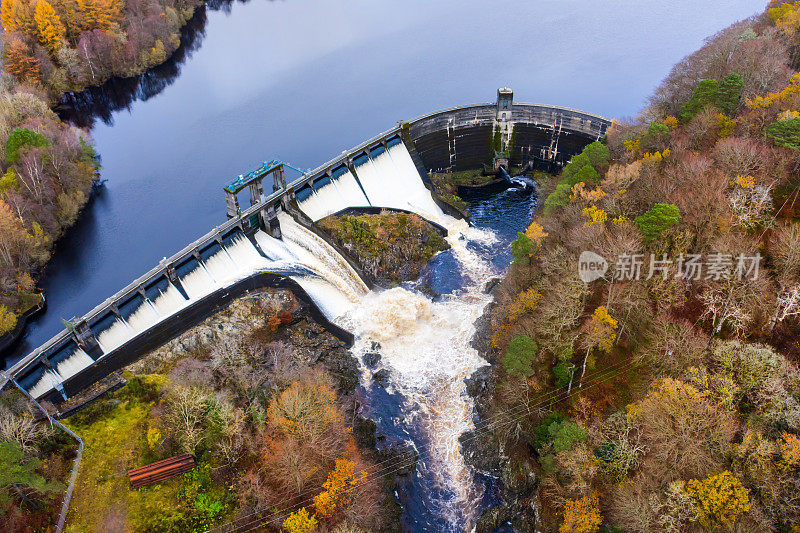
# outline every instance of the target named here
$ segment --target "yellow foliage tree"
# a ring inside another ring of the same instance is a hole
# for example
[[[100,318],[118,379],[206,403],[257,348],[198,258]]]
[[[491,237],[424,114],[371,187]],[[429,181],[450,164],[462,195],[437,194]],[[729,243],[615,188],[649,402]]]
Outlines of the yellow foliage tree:
[[[14,30],[13,21],[13,10],[14,0],[3,0],[0,4],[0,21],[6,34]]]
[[[39,40],[47,49],[51,54],[55,54],[61,46],[66,34],[66,29],[53,8],[46,0],[38,0],[36,5],[34,17],[37,27],[39,35]]]
[[[750,511],[749,491],[731,472],[726,470],[719,474],[709,477],[704,480],[690,480],[685,485],[685,491],[696,500],[699,522],[706,527],[710,527],[727,522],[735,521],[739,515]]]
[[[582,212],[583,216],[589,218],[585,224],[587,226],[598,223],[601,224],[606,222],[608,218],[607,212],[601,209],[594,205],[588,207],[583,209]]]
[[[4,305],[0,305],[0,335],[12,330],[16,326],[18,317],[10,310]]]
[[[602,516],[599,507],[599,498],[595,492],[591,496],[587,496],[577,500],[567,500],[564,511],[564,520],[559,529],[559,533],[594,533],[598,531],[602,521]]]
[[[594,336],[597,340],[596,344],[601,351],[610,352],[616,337],[615,329],[618,329],[618,321],[612,317],[604,306],[600,306],[594,310],[591,320],[591,328]]]
[[[508,316],[508,321],[514,321],[520,316],[525,313],[534,311],[536,309],[541,298],[541,293],[534,287],[532,287],[518,294],[509,307]]]
[[[365,480],[367,473],[364,471],[358,474],[355,473],[355,462],[345,459],[336,460],[334,469],[329,475],[326,481],[323,485],[324,491],[318,495],[314,497],[313,501],[315,510],[320,516],[328,517],[338,508],[346,507],[352,500],[352,489],[357,485]]]
[[[548,234],[541,225],[534,221],[532,221],[530,225],[526,228],[525,234],[529,239],[537,245],[541,245],[544,238],[548,236]]]
[[[105,31],[111,29],[122,20],[122,7],[121,0],[77,0],[77,4],[81,15],[80,20],[82,30],[100,29]]]
[[[800,438],[797,436],[789,433],[783,432],[781,436],[780,449],[782,464],[783,468],[794,468],[800,465]]]
[[[309,513],[305,507],[303,507],[288,516],[282,525],[283,529],[289,533],[308,533],[312,531],[317,527],[318,523],[317,519]]]

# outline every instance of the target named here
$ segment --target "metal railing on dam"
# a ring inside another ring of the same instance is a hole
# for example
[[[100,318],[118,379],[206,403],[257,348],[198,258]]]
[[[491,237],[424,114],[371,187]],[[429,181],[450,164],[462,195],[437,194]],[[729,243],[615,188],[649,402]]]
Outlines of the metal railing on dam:
[[[512,163],[523,164],[534,161],[559,166],[589,142],[602,138],[611,122],[604,117],[568,108],[538,104],[514,103],[509,90],[500,90],[497,102],[456,107],[432,113],[398,125],[367,140],[287,183],[283,177],[283,164],[277,161],[267,162],[234,183],[257,183],[259,187],[251,188],[251,205],[245,209],[239,209],[238,199],[231,200],[229,190],[228,220],[169,257],[79,318],[73,319],[63,330],[10,367],[7,372],[34,393],[35,386],[45,375],[50,376],[50,388],[38,395],[55,401],[85,386],[85,380],[76,379],[84,373],[98,379],[90,369],[102,361],[103,372],[114,366],[108,363],[125,345],[148,333],[153,324],[131,335],[121,344],[113,345],[98,339],[99,329],[116,318],[127,326],[133,315],[126,315],[125,309],[133,301],[149,305],[159,316],[152,302],[156,287],[160,282],[176,288],[188,302],[187,287],[183,287],[179,274],[182,266],[194,261],[201,265],[211,253],[231,243],[231,239],[250,238],[257,250],[264,255],[252,235],[260,229],[280,238],[277,214],[304,189],[313,189],[342,169],[354,170],[359,158],[368,157],[382,146],[386,149],[398,143],[405,145],[423,180],[427,179],[427,171],[448,168],[459,169],[477,166],[489,160],[494,141],[499,135]],[[84,363],[62,373],[60,364],[79,351]],[[272,193],[264,195],[260,181],[269,176],[276,178]],[[202,297],[212,297],[214,292]]]

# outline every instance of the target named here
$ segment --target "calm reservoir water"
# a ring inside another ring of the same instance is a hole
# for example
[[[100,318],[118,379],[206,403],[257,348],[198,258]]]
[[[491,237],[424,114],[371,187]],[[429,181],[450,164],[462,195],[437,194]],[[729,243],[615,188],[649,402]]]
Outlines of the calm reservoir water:
[[[279,158],[303,169],[315,166],[402,120],[454,105],[494,100],[496,88],[507,84],[514,89],[516,100],[569,106],[613,117],[634,114],[674,62],[697,48],[708,35],[763,8],[763,2],[748,0],[710,0],[700,4],[686,0],[668,2],[635,0],[596,2],[572,0],[515,2],[459,0],[389,2],[370,0],[292,0],[273,2],[228,3],[219,0],[194,18],[177,59],[137,80],[118,81],[80,97],[80,110],[68,114],[79,123],[94,123],[92,135],[102,159],[105,184],[69,235],[61,241],[41,283],[48,297],[49,310],[30,326],[25,339],[7,363],[45,341],[62,327],[60,319],[83,314],[156,264],[226,219],[222,184],[268,159]]]

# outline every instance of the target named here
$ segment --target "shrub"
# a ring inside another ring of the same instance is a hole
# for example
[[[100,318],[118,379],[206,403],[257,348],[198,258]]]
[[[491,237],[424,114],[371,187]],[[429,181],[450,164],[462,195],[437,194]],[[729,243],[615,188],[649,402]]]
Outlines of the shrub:
[[[50,141],[42,135],[30,129],[22,127],[18,127],[13,130],[6,142],[6,163],[11,164],[17,161],[19,157],[19,153],[21,149],[27,146],[36,147],[45,147],[50,145]]]
[[[560,388],[566,386],[570,382],[574,370],[574,366],[568,361],[560,361],[553,367],[553,372],[556,379],[556,386]]]
[[[569,204],[571,195],[572,186],[568,183],[559,183],[556,188],[556,190],[547,197],[544,204],[544,215],[550,215],[558,207],[563,207]]]
[[[512,339],[502,360],[503,367],[508,374],[525,378],[530,377],[534,372],[532,366],[538,347],[534,340],[527,336],[521,335]]]
[[[517,264],[529,264],[532,256],[538,247],[523,232],[518,232],[518,237],[511,244],[511,250],[514,257],[513,262]]]
[[[562,420],[564,421],[552,423],[548,428],[548,432],[552,440],[555,453],[559,453],[570,449],[576,443],[586,441],[587,437],[586,431],[576,424],[568,420]]]
[[[677,206],[671,204],[657,203],[650,210],[634,219],[635,223],[647,240],[652,240],[662,232],[678,223],[680,219],[680,212]]]

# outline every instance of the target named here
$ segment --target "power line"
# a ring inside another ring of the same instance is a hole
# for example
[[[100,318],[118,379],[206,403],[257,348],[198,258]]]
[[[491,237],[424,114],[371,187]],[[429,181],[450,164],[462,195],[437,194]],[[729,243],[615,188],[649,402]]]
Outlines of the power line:
[[[523,404],[496,414],[483,422],[471,431],[469,435],[460,441],[463,445],[494,429],[511,424],[527,416],[532,409],[538,408],[549,403],[559,403],[585,390],[595,387],[616,377],[639,363],[621,361],[595,373],[591,378],[585,381],[585,386],[565,393],[565,387],[541,394]],[[252,519],[243,524],[236,523],[254,516],[267,510],[263,507],[215,529],[212,531],[222,531],[228,526],[235,523],[234,528],[224,530],[232,532],[242,532],[251,531],[266,522],[273,522],[284,518],[293,512],[292,509],[312,501],[313,497],[272,512],[270,516]],[[343,492],[348,492],[357,488],[358,486],[392,474],[415,464],[419,457],[426,453],[425,446],[420,446],[416,456],[406,457],[395,457],[380,462],[376,466],[387,465],[382,468],[369,474],[365,479]],[[302,493],[295,497],[305,496],[318,491],[313,488]],[[281,505],[290,499],[286,498],[279,502],[275,506]],[[530,403],[538,400],[537,404]]]

